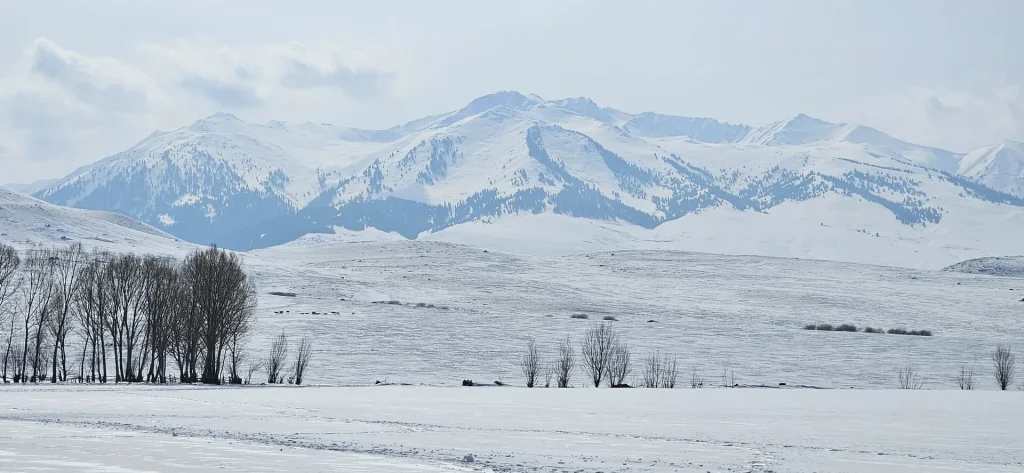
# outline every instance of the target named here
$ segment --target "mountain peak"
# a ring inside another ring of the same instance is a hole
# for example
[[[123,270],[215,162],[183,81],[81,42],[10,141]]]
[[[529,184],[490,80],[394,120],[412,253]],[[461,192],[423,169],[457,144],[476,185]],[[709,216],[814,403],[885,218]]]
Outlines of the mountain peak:
[[[475,99],[468,104],[464,109],[479,113],[495,107],[505,106],[517,109],[526,108],[539,102],[533,96],[529,97],[517,91],[501,91],[490,94]]]
[[[803,113],[800,113],[788,121],[789,124],[810,125],[834,125],[833,123],[813,117]]]

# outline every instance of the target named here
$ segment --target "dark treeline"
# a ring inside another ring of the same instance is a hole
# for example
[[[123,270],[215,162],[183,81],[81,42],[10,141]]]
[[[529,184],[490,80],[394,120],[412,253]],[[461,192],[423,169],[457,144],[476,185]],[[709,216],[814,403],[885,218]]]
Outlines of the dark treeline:
[[[244,343],[254,316],[256,301],[255,290],[236,255],[215,247],[194,251],[182,260],[153,256],[85,251],[79,243],[65,248],[30,250],[20,254],[9,246],[0,244],[0,369],[0,380],[20,383],[51,381],[167,383],[168,379],[213,384],[242,382],[240,364],[245,357]]]

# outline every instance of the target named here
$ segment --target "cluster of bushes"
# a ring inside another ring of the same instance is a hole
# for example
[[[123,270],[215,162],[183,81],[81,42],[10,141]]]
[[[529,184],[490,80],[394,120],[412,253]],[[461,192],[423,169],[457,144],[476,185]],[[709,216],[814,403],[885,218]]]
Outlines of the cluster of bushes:
[[[908,330],[901,328],[896,328],[885,330],[881,328],[865,327],[862,331],[865,333],[875,333],[882,334],[884,333],[902,335],[925,336],[929,337],[933,335],[933,332],[929,330]],[[844,324],[836,326],[829,324],[809,324],[804,326],[804,330],[829,331],[852,332],[858,332],[858,327],[851,324]]]

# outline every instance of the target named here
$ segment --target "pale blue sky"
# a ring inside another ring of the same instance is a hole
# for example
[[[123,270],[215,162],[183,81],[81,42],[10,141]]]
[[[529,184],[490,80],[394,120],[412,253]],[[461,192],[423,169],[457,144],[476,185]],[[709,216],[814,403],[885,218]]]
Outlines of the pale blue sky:
[[[1024,140],[1024,33],[1019,32],[1024,2],[1009,0],[959,2],[936,0],[766,1],[422,1],[150,1],[106,0],[101,2],[0,0],[0,181],[26,181],[65,174],[73,168],[128,147],[155,128],[175,128],[222,109],[248,120],[316,121],[364,127],[382,127],[457,108],[477,96],[505,89],[555,98],[586,95],[603,105],[634,112],[648,110],[758,125],[804,113],[829,120],[868,124],[904,139],[963,152],[1002,139]]]

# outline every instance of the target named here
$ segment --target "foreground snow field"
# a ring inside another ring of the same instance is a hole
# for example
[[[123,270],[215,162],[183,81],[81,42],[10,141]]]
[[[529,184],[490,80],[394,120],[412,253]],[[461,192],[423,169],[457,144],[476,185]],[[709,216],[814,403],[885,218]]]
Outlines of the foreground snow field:
[[[985,473],[1020,472],[1024,467],[1024,394],[1015,392],[705,389],[649,390],[401,387],[213,388],[167,387],[0,386],[0,472],[50,471],[165,472],[183,471],[424,472],[449,471],[548,472],[882,472],[932,471]]]
[[[317,346],[309,378],[315,383],[366,384],[382,381],[452,385],[466,379],[488,383],[503,378],[507,383],[521,384],[517,362],[529,337],[535,337],[542,356],[551,359],[559,341],[569,335],[577,345],[585,331],[608,315],[631,347],[637,365],[656,350],[679,357],[681,376],[687,384],[694,369],[710,383],[719,384],[723,369],[734,373],[737,384],[802,385],[842,388],[896,388],[898,370],[910,364],[921,372],[926,389],[957,389],[953,377],[962,365],[975,371],[980,389],[993,389],[989,356],[998,343],[1024,348],[1024,279],[806,260],[657,251],[605,253],[551,258],[528,257],[442,243],[396,242],[284,247],[250,253],[245,259],[261,293],[253,350],[262,356],[267,338],[285,331],[294,338],[311,334]],[[933,330],[934,337],[807,331],[801,328],[810,323]],[[271,296],[270,291],[295,293],[295,297]],[[574,313],[588,314],[589,320],[570,319]]]

